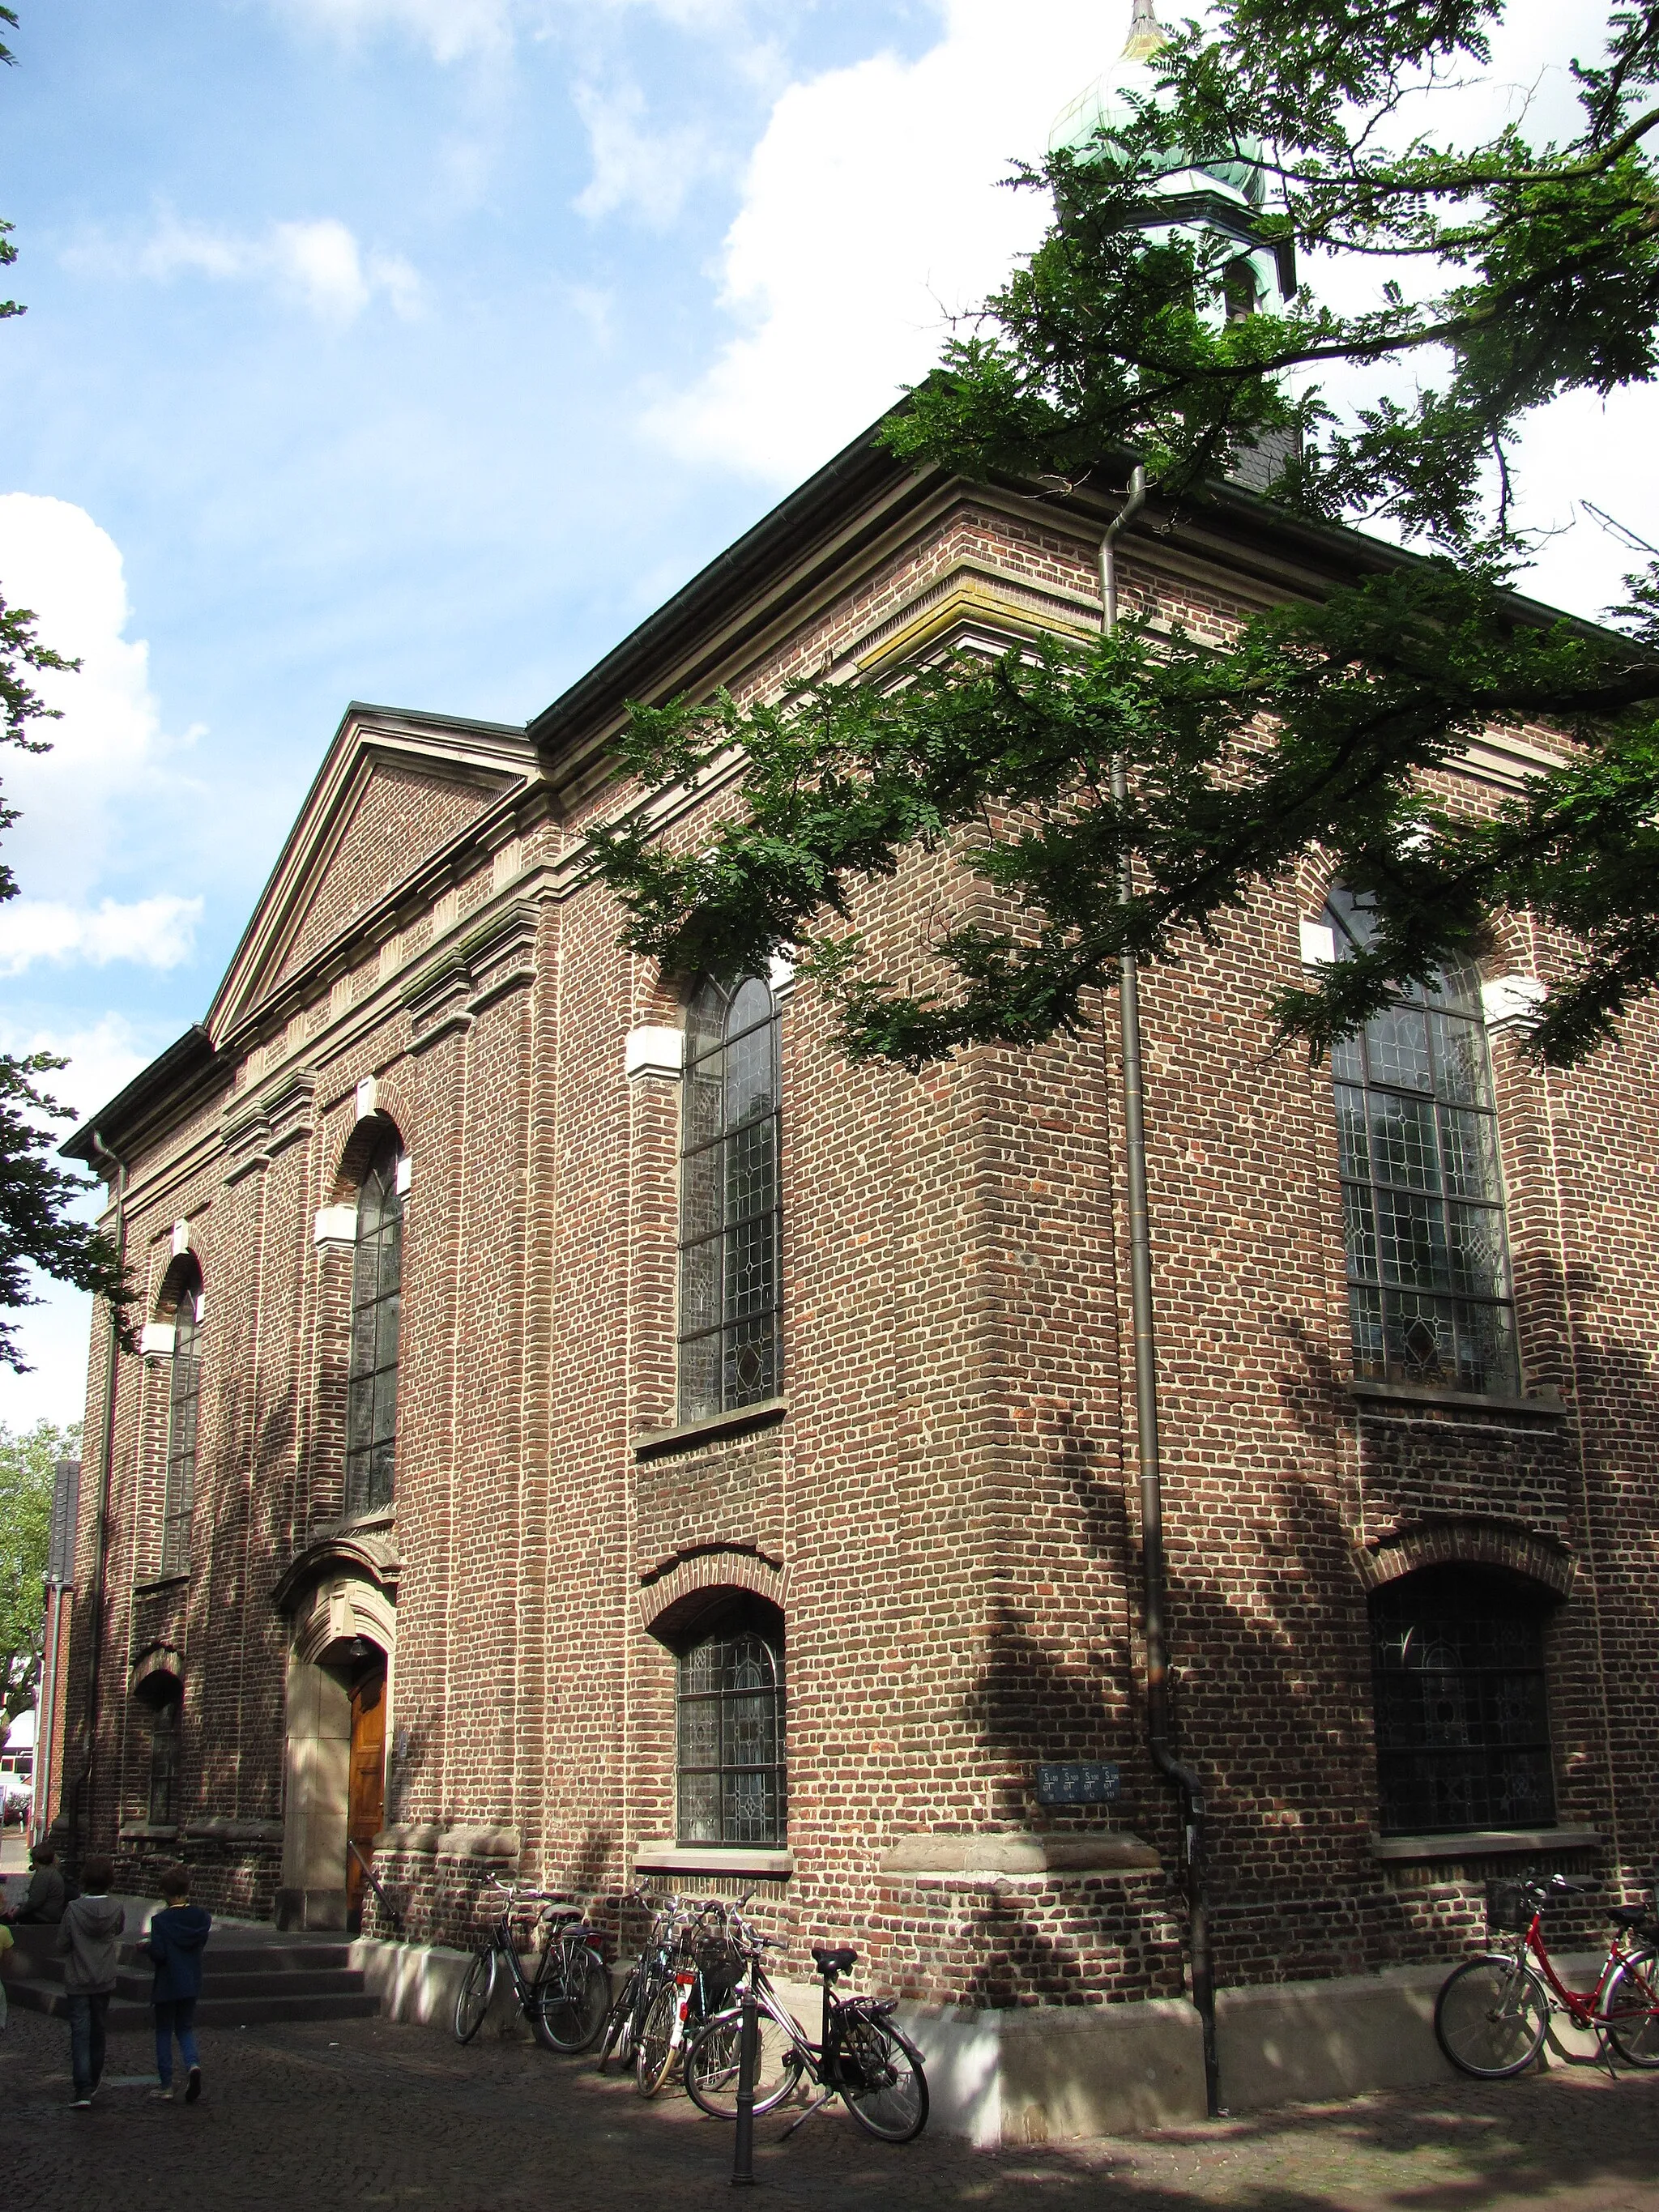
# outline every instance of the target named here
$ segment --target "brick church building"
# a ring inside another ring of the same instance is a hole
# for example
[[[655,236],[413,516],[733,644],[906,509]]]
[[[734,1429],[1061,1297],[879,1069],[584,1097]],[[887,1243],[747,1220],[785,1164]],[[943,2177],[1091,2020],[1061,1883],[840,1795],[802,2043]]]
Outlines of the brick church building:
[[[833,1935],[915,2011],[944,2112],[981,2135],[1056,2132],[1187,2109],[1197,2074],[1184,1972],[1178,1808],[1147,1753],[1117,1002],[1104,997],[1091,1034],[1024,1053],[976,1048],[918,1076],[842,1061],[823,1008],[787,974],[670,979],[618,948],[619,911],[586,865],[591,825],[642,807],[666,840],[696,841],[733,794],[629,789],[608,757],[628,702],[712,691],[764,697],[805,672],[876,680],[938,653],[1097,630],[1107,501],[973,485],[899,464],[862,438],[829,464],[526,727],[351,706],[206,1016],[64,1147],[99,1170],[142,1302],[143,1352],[113,1357],[95,1319],[64,1701],[58,1819],[78,1845],[115,1848],[128,1888],[179,1853],[215,1908],[388,1936],[366,1867],[404,1910],[407,1948],[467,1942],[492,1871],[563,1888],[602,1907],[632,1883],[757,1894],[794,1948]],[[1500,927],[1484,962],[1401,1004],[1322,1068],[1266,1052],[1270,994],[1364,926],[1343,890],[1307,868],[1142,990],[1175,1734],[1206,1795],[1228,2100],[1389,2079],[1443,1961],[1480,1929],[1484,1880],[1521,1862],[1595,1874],[1613,1896],[1655,1857],[1656,1632],[1654,1012],[1581,1072],[1540,1073],[1515,1047],[1563,948]],[[1249,612],[1409,558],[1357,534],[1310,529],[1234,487],[1200,510],[1147,516],[1119,551],[1123,603],[1218,636]],[[859,926],[892,964],[969,893],[946,860],[921,858],[868,893]],[[1474,807],[1519,787],[1552,741],[1494,733],[1448,779]],[[1272,2074],[1285,2020],[1318,2022],[1335,2075]],[[1054,1803],[1056,1766],[1092,1802]]]

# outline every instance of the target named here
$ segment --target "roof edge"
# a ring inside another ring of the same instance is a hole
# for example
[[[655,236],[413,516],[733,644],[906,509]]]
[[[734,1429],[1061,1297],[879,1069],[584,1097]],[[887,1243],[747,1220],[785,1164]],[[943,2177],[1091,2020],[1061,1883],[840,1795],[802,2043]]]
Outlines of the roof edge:
[[[60,1157],[78,1160],[96,1170],[100,1145],[106,1157],[115,1157],[121,1166],[117,1144],[125,1133],[139,1126],[146,1112],[172,1097],[185,1094],[214,1069],[217,1056],[205,1026],[196,1022],[100,1109],[85,1120],[58,1148]]]

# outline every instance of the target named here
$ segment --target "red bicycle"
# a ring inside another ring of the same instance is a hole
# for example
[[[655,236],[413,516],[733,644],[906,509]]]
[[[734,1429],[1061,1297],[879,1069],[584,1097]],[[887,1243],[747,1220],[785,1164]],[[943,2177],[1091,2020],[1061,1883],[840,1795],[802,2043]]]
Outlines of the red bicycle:
[[[1594,1885],[1558,1875],[1493,1881],[1487,1886],[1488,1934],[1510,1936],[1511,1945],[1464,1961],[1447,1978],[1437,1997],[1433,2027],[1442,2051],[1456,2068],[1478,2078],[1504,2078],[1519,2074],[1537,2058],[1547,2035],[1552,2014],[1565,2013],[1579,2029],[1593,2031],[1632,2067],[1659,2069],[1659,1927],[1653,1904],[1606,1908],[1615,1931],[1593,1989],[1575,1991],[1563,1984],[1541,1934],[1541,1914],[1549,1902],[1583,1893]],[[1644,1940],[1632,1948],[1638,1930]]]

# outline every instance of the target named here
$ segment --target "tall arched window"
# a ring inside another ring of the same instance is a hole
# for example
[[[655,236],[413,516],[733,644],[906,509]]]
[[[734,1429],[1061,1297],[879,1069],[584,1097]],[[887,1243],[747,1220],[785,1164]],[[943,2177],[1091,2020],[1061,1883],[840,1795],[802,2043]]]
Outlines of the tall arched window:
[[[359,1196],[353,1277],[344,1504],[348,1517],[390,1505],[393,1492],[400,1302],[402,1199],[397,1186],[400,1151],[395,1138],[388,1138],[374,1157]]]
[[[777,1006],[766,982],[751,976],[728,987],[708,978],[688,1006],[682,1136],[679,1332],[679,1413],[685,1420],[765,1400],[781,1389],[780,1040]]]
[[[1510,1395],[1520,1386],[1491,1070],[1477,970],[1466,962],[1443,968],[1435,988],[1409,987],[1397,1002],[1333,1051],[1355,1375],[1358,1376]],[[1375,927],[1370,905],[1337,886],[1325,908],[1340,958],[1366,945]]]
[[[189,1570],[191,1528],[196,1469],[200,1370],[198,1339],[203,1307],[199,1273],[192,1273],[179,1290],[175,1308],[173,1350],[170,1370],[167,1447],[163,1499],[161,1571],[164,1576],[186,1573]]]
[[[787,1836],[782,1624],[758,1609],[734,1613],[681,1654],[678,1664],[678,1839],[682,1844],[777,1846]]]
[[[1425,1569],[1385,1585],[1370,1600],[1381,1829],[1387,1834],[1552,1826],[1555,1813],[1544,1657],[1544,1620],[1549,1599],[1531,1585],[1501,1571],[1450,1565]]]

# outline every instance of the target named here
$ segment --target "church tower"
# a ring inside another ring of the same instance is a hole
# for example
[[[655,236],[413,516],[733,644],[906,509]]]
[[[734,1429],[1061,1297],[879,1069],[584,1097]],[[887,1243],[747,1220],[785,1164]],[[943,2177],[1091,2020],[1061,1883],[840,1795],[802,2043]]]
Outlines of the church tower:
[[[1267,177],[1247,142],[1233,157],[1179,166],[1179,154],[1168,155],[1169,168],[1152,190],[1139,221],[1149,238],[1160,242],[1182,231],[1206,231],[1237,248],[1228,270],[1228,314],[1246,314],[1287,301],[1297,289],[1293,241],[1263,240],[1260,218],[1267,191]],[[1119,60],[1062,110],[1049,135],[1050,151],[1068,150],[1082,161],[1098,152],[1103,137],[1110,144],[1115,131],[1132,126],[1144,106],[1156,104],[1160,88],[1152,60],[1169,39],[1156,14],[1154,0],[1134,0],[1129,33]]]

